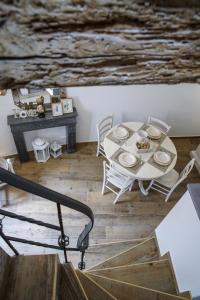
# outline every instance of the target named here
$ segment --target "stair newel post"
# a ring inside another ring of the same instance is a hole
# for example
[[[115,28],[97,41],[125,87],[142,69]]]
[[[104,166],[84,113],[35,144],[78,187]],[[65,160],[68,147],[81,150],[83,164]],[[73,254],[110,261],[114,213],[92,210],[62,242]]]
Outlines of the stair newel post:
[[[67,254],[67,250],[66,248],[69,244],[69,237],[65,235],[64,230],[63,222],[62,217],[61,206],[58,202],[57,204],[57,208],[58,218],[60,226],[61,235],[59,237],[58,242],[59,246],[63,249],[64,253],[65,262],[68,263]]]
[[[78,266],[80,270],[86,269],[85,268],[85,264],[84,260],[85,250],[82,250],[81,253],[81,262],[79,262]]]

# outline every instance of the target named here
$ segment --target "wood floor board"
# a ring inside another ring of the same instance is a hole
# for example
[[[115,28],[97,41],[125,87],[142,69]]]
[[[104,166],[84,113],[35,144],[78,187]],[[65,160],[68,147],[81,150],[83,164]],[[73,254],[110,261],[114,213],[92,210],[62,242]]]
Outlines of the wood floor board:
[[[165,203],[162,195],[153,191],[146,197],[140,193],[137,183],[134,187],[133,191],[124,195],[118,204],[113,205],[114,194],[108,193],[104,196],[101,195],[102,180],[103,176],[102,171],[102,165],[103,157],[96,157],[96,143],[86,143],[78,145],[76,153],[69,154],[65,152],[60,158],[56,159],[51,158],[47,163],[43,164],[38,163],[33,160],[22,164],[16,159],[14,165],[16,173],[50,188],[80,201],[90,206],[93,210],[95,218],[94,227],[90,236],[90,243],[103,243],[115,241],[147,237],[156,227],[185,191],[187,182],[199,182],[199,175],[194,167],[189,177],[173,194],[169,202]],[[9,193],[10,205],[4,209],[21,214],[47,222],[58,224],[57,214],[54,203],[11,187],[9,187]],[[6,218],[4,221],[4,230],[11,235],[17,236],[21,235],[25,238],[38,239],[47,242],[57,243],[57,232],[51,230],[47,230],[25,222],[20,224],[13,219]],[[88,222],[88,219],[79,213],[68,208],[62,208],[63,218],[65,230],[70,236],[72,245],[76,244],[76,238],[84,224]],[[177,170],[181,170],[190,159],[189,151],[196,148],[200,140],[199,138],[183,138],[179,139],[173,139],[178,151],[178,160],[176,166]],[[23,244],[15,244],[21,253],[30,254],[34,254],[31,250],[40,253],[54,253],[54,250],[33,247]],[[68,254],[77,262],[81,259],[78,252]],[[95,264],[101,261],[101,257],[97,258]]]

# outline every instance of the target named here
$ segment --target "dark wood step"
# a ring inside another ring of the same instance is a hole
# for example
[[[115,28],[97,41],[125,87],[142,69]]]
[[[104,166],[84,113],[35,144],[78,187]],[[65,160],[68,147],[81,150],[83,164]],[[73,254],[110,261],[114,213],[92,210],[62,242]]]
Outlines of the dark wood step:
[[[96,244],[89,246],[89,247],[86,251],[85,256],[85,260],[87,268],[89,268],[102,262],[119,253],[127,250],[131,248],[132,247],[137,245],[145,240],[145,237],[140,239],[127,240],[121,241],[104,243]]]
[[[76,270],[76,272],[83,286],[89,300],[118,300],[107,291],[102,287],[99,285],[92,279],[84,273],[78,270]]]
[[[114,256],[108,259],[101,263],[96,265],[91,268],[87,269],[90,270],[96,270],[100,269],[116,267],[126,265],[154,260],[158,258],[159,256],[155,238],[153,237],[133,247],[129,248],[129,249]]]
[[[57,255],[40,255],[36,256],[24,256],[12,257],[7,282],[5,289],[6,293],[5,294],[4,300],[56,300],[57,287],[58,279],[58,274],[59,260]]]
[[[88,300],[88,298],[77,275],[71,263],[66,263],[61,266],[61,283],[60,294],[61,300]]]
[[[105,277],[118,280],[129,283],[134,284],[168,293],[177,295],[176,289],[176,285],[174,281],[169,261],[166,259],[164,260],[160,260],[151,262],[136,264],[125,266],[110,268],[102,269],[94,271],[91,270],[89,274],[99,275]]]
[[[0,249],[0,299],[2,299],[4,298],[5,284],[6,284],[9,270],[9,266],[10,258],[5,251],[1,248]]]
[[[190,291],[184,291],[186,292],[179,293],[179,297],[180,296],[186,299],[192,300],[192,295]]]
[[[97,275],[94,275],[90,274],[89,276],[96,282],[119,300],[151,300],[185,300],[186,298],[159,291],[128,283],[123,282],[121,281],[108,278]]]

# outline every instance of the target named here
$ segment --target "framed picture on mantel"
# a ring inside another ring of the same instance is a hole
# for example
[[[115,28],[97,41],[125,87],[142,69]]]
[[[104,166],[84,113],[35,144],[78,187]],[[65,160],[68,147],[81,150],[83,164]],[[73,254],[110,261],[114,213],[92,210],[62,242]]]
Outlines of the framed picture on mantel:
[[[64,115],[66,113],[72,113],[73,111],[73,100],[71,99],[61,99],[61,101]]]
[[[63,111],[61,102],[56,102],[58,103],[52,103],[52,115],[54,116],[58,116],[63,115]]]

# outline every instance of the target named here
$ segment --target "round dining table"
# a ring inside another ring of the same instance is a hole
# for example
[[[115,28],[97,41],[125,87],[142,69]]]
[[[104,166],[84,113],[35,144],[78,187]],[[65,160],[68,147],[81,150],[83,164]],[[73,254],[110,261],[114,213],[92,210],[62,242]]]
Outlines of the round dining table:
[[[120,171],[124,174],[128,175],[134,179],[138,179],[139,186],[141,191],[144,195],[148,194],[145,189],[143,185],[143,181],[150,181],[158,178],[170,172],[174,167],[176,163],[177,159],[177,152],[174,144],[170,138],[166,134],[162,133],[159,139],[150,139],[150,148],[148,152],[144,153],[138,150],[136,145],[137,141],[137,133],[140,129],[146,131],[150,125],[140,122],[126,122],[115,126],[109,130],[105,136],[103,141],[103,145],[106,156],[110,163],[116,167]],[[121,165],[118,159],[119,155],[124,152],[128,152],[132,154],[138,158],[138,162],[135,166],[131,167],[126,167],[123,165]],[[154,159],[154,153],[159,150],[159,151],[163,151],[169,154],[171,158],[171,163],[164,166],[157,163]],[[124,127],[128,132],[128,137],[125,139],[117,139],[114,133],[117,126]]]

